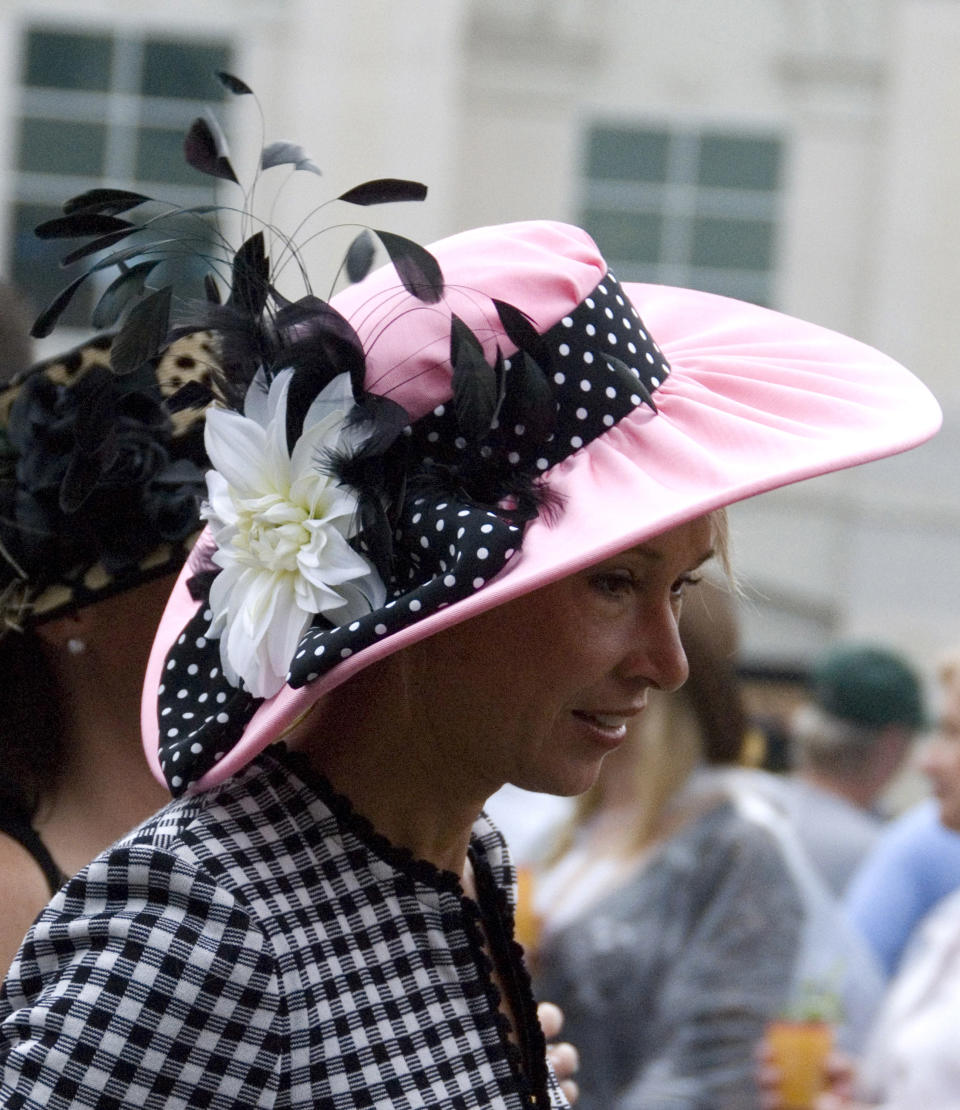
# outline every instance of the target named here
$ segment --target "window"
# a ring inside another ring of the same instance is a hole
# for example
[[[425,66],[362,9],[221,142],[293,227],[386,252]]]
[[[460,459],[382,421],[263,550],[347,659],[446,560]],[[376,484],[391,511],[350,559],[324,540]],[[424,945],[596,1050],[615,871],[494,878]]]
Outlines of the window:
[[[46,26],[29,30],[24,43],[11,245],[6,271],[39,311],[81,270],[59,270],[58,261],[75,242],[37,240],[32,231],[38,223],[61,214],[63,201],[91,187],[112,186],[161,196],[182,205],[210,203],[212,196],[210,180],[184,163],[181,143],[192,119],[225,95],[214,73],[231,69],[231,51],[225,41],[187,40],[107,31],[54,29]],[[96,290],[89,281],[61,319],[64,325],[87,326]]]
[[[683,285],[723,293],[764,304],[769,303],[775,255],[782,141],[776,134],[693,129],[597,124],[588,132],[585,155],[586,186],[581,217],[619,279]]]

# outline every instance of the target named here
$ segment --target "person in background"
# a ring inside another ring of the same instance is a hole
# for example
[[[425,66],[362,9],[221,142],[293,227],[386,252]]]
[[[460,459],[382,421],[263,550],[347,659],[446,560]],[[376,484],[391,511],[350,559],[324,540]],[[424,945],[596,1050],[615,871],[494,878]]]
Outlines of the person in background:
[[[843,899],[846,916],[868,942],[888,978],[896,973],[914,930],[923,917],[942,899],[960,887],[960,832],[942,824],[936,800],[925,799],[889,822],[854,874]]]
[[[902,765],[916,735],[926,722],[921,682],[911,666],[900,655],[884,647],[870,644],[839,644],[825,653],[813,667],[811,697],[797,709],[789,722],[794,769],[790,775],[770,780],[772,795],[789,816],[810,859],[835,894],[842,896],[859,864],[875,844],[883,828],[883,816],[876,808],[879,797]]]
[[[170,798],[143,761],[139,723],[140,692],[150,647],[166,599],[198,528],[205,462],[202,408],[168,414],[164,399],[191,377],[206,382],[215,360],[205,336],[179,339],[163,357],[122,379],[110,371],[111,339],[99,336],[64,355],[44,361],[0,390],[0,880],[5,902],[0,919],[0,965],[6,970],[28,927],[62,882]],[[105,421],[95,432],[103,453],[82,476],[83,489],[71,495],[70,485],[77,480],[78,436],[85,408],[97,398]]]
[[[960,833],[942,820],[936,798],[919,802],[886,826],[875,845],[855,873],[844,898],[845,914],[873,948],[888,977],[896,972],[915,927],[939,901],[960,887]],[[938,729],[943,734],[960,733],[960,651],[953,651],[942,660],[938,668],[939,690]]]
[[[960,1056],[957,1052],[957,1014],[960,1009],[960,889],[956,889],[936,904],[914,929],[896,973],[891,980],[860,1059],[839,1055],[830,1062],[829,1089],[817,1104],[817,1110],[956,1110],[960,1088]],[[941,823],[947,829],[960,832],[960,682],[960,655],[947,658],[939,674],[942,691],[942,712],[935,730],[922,746],[917,764],[930,780]],[[766,1106],[780,1110],[776,1092],[776,1073],[767,1066],[761,1074]]]

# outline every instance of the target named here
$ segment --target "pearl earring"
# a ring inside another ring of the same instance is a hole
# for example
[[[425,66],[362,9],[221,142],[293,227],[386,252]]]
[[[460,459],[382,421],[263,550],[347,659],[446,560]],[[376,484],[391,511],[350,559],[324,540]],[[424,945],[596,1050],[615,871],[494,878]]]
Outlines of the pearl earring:
[[[67,651],[72,655],[79,655],[85,652],[86,648],[86,643],[81,638],[72,637],[67,640],[66,645]]]

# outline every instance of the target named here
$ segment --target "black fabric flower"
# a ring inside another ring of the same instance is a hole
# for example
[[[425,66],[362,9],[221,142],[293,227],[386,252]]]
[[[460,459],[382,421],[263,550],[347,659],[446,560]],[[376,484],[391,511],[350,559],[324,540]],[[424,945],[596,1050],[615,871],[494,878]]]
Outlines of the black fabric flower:
[[[138,574],[142,563],[163,544],[179,544],[196,532],[204,482],[202,447],[196,435],[191,443],[193,457],[181,457],[184,444],[175,442],[171,418],[166,411],[153,364],[146,363],[136,373],[120,377],[98,364],[66,384],[41,371],[28,376],[17,388],[0,447],[0,536],[6,581],[25,579],[34,595],[58,581],[77,592],[87,571],[97,563],[111,580],[128,581]]]

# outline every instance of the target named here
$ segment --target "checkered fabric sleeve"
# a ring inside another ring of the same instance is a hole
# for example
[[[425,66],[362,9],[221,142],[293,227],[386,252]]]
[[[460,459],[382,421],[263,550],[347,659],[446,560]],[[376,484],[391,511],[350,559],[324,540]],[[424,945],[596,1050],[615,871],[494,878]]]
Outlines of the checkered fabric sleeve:
[[[273,1106],[285,1065],[280,1031],[283,1021],[274,958],[264,937],[241,907],[200,872],[166,852],[133,846],[118,848],[65,887],[29,934],[3,988],[0,1103],[8,1108],[127,1107],[208,1107],[213,1108]]]
[[[295,756],[273,749],[215,790],[178,799],[70,880],[31,929],[0,992],[0,1106],[12,1108],[139,1110],[266,1107],[300,1110],[539,1110],[567,1105],[544,1059],[545,1049],[526,972],[512,938],[511,869],[502,838],[482,816],[474,830],[471,852],[481,894],[478,903],[464,897],[457,878],[391,846]],[[504,980],[513,984],[519,1050],[506,1035],[483,936],[487,936]]]

